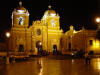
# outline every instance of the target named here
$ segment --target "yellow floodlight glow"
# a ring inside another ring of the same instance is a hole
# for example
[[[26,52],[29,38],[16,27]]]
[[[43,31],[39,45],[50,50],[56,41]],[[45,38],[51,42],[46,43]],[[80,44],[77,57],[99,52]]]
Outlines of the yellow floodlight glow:
[[[77,33],[74,29],[74,32],[72,33]]]
[[[99,48],[100,42],[99,44],[99,40],[94,41],[94,45],[93,43],[94,48]]]
[[[25,11],[23,10],[16,10],[20,13],[23,13]]]
[[[54,13],[50,14],[53,18],[56,14],[52,14]]]
[[[95,46],[99,46],[99,43],[95,43]]]

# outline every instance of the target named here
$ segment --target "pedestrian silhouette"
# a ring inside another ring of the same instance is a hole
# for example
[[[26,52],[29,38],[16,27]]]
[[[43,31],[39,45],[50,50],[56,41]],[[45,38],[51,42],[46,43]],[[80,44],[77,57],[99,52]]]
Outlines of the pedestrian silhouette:
[[[87,52],[85,55],[85,62],[86,64],[90,64],[91,58],[91,57]]]

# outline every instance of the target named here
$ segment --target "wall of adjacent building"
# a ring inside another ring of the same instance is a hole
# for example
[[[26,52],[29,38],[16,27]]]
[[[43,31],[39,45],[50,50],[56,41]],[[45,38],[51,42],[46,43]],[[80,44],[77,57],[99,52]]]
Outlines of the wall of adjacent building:
[[[65,35],[63,35],[62,39],[63,37],[63,43],[64,41],[62,50],[66,52],[66,51],[70,51],[69,48],[69,43],[71,43],[71,51],[74,50],[79,50],[77,51],[82,50],[86,52],[93,51],[95,52],[93,53],[100,53],[100,42],[97,38],[96,40],[96,30],[88,30],[84,28],[82,28],[82,30],[77,31],[73,30],[73,31],[70,30],[65,33]],[[90,42],[92,39],[92,44],[90,44]]]

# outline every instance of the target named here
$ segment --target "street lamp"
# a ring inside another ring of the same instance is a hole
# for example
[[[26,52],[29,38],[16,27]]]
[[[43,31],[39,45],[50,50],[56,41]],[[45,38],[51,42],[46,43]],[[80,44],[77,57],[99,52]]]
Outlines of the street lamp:
[[[96,22],[99,23],[100,23],[100,18],[98,18],[100,17],[96,18]]]
[[[100,17],[98,17],[97,16],[96,21],[98,25],[98,29],[100,29]]]
[[[100,17],[99,17],[95,19],[97,20],[96,21],[98,25],[98,26],[96,34],[96,37],[99,41],[98,45],[99,43],[100,45]],[[95,42],[96,44],[96,39]]]
[[[7,49],[8,49],[7,52],[6,63],[7,64],[11,63],[9,61],[9,48],[8,47],[9,47],[8,43],[9,45],[8,41],[10,37],[10,32],[6,32],[6,34],[5,34],[7,38]]]
[[[10,32],[6,32],[6,37],[9,38],[10,36]]]

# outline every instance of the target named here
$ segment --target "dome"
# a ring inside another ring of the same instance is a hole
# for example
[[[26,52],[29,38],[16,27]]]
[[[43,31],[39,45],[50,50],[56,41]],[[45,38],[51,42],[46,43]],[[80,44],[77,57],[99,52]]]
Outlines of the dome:
[[[15,9],[19,12],[22,13],[26,12],[26,9],[22,6],[22,2],[19,2],[19,6]]]
[[[53,10],[48,10],[44,13],[48,15],[55,14],[56,16],[56,12]]]
[[[45,11],[47,12],[44,13],[44,15],[52,16],[56,16],[56,14],[55,10],[51,9],[51,6],[48,6],[49,9]]]

